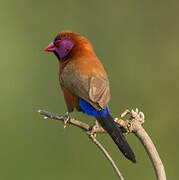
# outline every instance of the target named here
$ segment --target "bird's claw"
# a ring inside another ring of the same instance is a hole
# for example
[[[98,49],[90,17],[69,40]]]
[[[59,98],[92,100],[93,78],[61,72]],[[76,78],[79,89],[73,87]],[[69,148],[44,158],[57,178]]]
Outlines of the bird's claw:
[[[94,124],[90,126],[89,130],[89,134],[94,136],[95,138],[96,136],[96,134],[95,129],[99,128],[99,125],[97,121],[96,120]]]
[[[64,128],[66,128],[68,122],[70,121],[71,117],[70,113],[68,112],[66,112],[64,118]]]

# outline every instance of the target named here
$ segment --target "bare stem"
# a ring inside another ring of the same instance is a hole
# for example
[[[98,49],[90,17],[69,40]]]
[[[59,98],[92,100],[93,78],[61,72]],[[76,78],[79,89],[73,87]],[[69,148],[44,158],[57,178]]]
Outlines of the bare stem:
[[[159,155],[154,144],[149,136],[145,130],[142,125],[144,122],[144,115],[143,113],[138,111],[138,109],[134,110],[136,111],[132,110],[131,112],[127,110],[125,115],[125,113],[124,112],[124,117],[126,114],[130,114],[131,116],[132,117],[128,120],[124,121],[122,119],[118,119],[116,118],[117,123],[122,127],[128,132],[133,132],[136,136],[141,142],[145,149],[149,157],[154,168],[156,174],[157,180],[166,180],[166,176],[164,167]]]
[[[142,125],[144,122],[144,114],[136,109],[135,111],[133,110],[131,111],[127,110],[123,113],[121,114],[120,118],[120,119],[115,118],[116,123],[118,123],[121,127],[124,132],[128,132],[129,133],[133,132],[141,142],[143,145],[151,161],[156,173],[157,180],[166,180],[166,176],[165,171],[163,164],[155,147],[151,139],[145,130]],[[118,168],[113,160],[109,154],[106,150],[95,137],[96,132],[97,133],[106,133],[106,131],[101,127],[92,127],[87,124],[77,120],[73,118],[70,118],[68,122],[69,123],[85,131],[89,137],[97,146],[104,154],[114,169],[118,176],[120,180],[124,180],[124,179]],[[67,117],[66,116],[62,116],[58,114],[42,110],[37,111],[42,115],[51,119],[62,120],[60,121],[65,122]],[[124,117],[129,114],[130,118],[124,121],[121,118],[125,118]]]
[[[118,176],[121,180],[125,180],[124,179],[121,173],[113,160],[109,154],[106,150],[101,144],[93,135],[89,134],[89,138],[93,141],[104,154],[108,160],[111,164]]]
[[[143,145],[145,149],[148,154],[153,166],[155,170],[156,175],[158,180],[166,180],[166,176],[163,164],[157,151],[151,139],[147,133],[146,132],[144,128],[139,128],[137,129],[136,129],[134,133],[135,133],[135,134],[139,139]]]
[[[93,127],[92,127],[87,124],[77,120],[73,118],[70,118],[68,122],[69,123],[77,127],[78,127],[86,132],[88,136],[97,146],[104,154],[105,156],[108,160],[112,166],[120,180],[124,180],[124,178],[119,170],[117,166],[109,154],[106,150],[102,145],[94,136],[97,132],[100,133],[98,132],[104,133],[105,131],[100,127],[95,127],[93,130]],[[51,119],[60,120],[63,122],[67,119],[66,118],[65,116],[58,115],[60,114],[52,113],[47,111],[41,110],[37,111],[42,115]],[[47,119],[46,117],[45,119]]]

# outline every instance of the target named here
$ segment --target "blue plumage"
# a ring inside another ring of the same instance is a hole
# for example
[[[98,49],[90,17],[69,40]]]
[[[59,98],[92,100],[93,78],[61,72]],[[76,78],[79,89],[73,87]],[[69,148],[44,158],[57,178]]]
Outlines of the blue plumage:
[[[136,162],[134,153],[133,152],[130,147],[125,138],[120,128],[116,123],[111,115],[108,104],[105,109],[101,110],[97,110],[90,104],[84,100],[82,99],[80,99],[79,105],[80,103],[80,108],[88,115],[95,117],[100,124],[109,134],[118,147],[124,155],[125,156],[133,162]]]
[[[106,117],[108,113],[110,116],[111,114],[111,113],[109,109],[109,108],[108,104],[104,110],[97,110],[90,104],[84,100],[82,99],[80,99],[80,106],[83,111],[88,115],[94,116],[96,118],[100,116],[102,117]]]

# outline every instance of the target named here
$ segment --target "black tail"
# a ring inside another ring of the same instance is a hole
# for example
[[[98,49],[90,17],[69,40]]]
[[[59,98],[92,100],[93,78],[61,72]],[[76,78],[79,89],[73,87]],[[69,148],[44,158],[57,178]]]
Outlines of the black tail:
[[[136,163],[136,161],[135,156],[126,139],[122,133],[121,129],[120,128],[116,123],[113,118],[112,118],[110,114],[106,114],[108,115],[105,117],[101,117],[100,115],[97,119],[100,124],[108,133],[116,144],[120,150],[124,155],[127,158],[133,162]]]

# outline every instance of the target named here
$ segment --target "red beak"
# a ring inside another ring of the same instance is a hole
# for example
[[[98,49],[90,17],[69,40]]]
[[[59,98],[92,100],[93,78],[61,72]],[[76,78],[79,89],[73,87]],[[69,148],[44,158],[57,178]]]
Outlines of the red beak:
[[[47,52],[51,52],[55,51],[55,47],[53,42],[52,42],[43,50]]]

